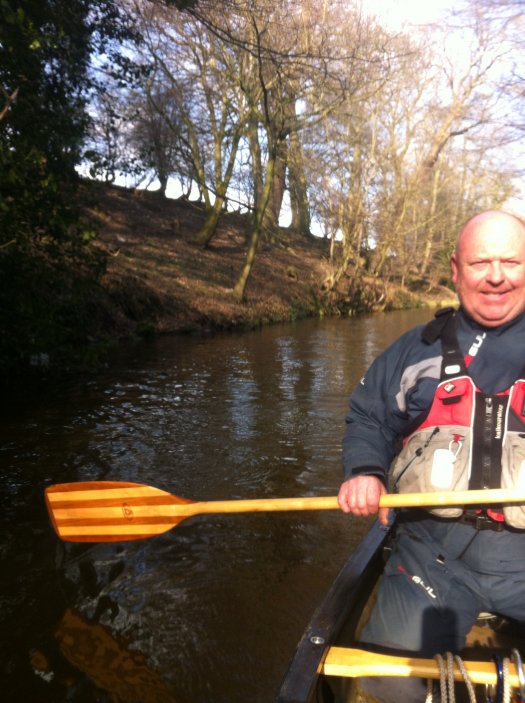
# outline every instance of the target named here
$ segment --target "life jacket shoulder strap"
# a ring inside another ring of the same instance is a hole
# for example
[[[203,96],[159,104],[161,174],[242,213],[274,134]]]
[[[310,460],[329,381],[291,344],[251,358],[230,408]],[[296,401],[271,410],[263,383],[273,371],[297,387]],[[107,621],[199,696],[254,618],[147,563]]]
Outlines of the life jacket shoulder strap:
[[[441,381],[462,375],[468,375],[467,369],[464,358],[460,350],[456,330],[456,310],[450,306],[437,311],[433,320],[426,325],[422,332],[422,338],[425,343],[430,344],[434,343],[439,339],[441,340],[443,357],[441,368]]]
[[[435,312],[434,319],[427,323],[422,332],[422,339],[426,344],[430,345],[436,342],[442,335],[443,328],[448,324],[450,317],[454,316],[456,310],[452,307],[447,307],[439,309]]]

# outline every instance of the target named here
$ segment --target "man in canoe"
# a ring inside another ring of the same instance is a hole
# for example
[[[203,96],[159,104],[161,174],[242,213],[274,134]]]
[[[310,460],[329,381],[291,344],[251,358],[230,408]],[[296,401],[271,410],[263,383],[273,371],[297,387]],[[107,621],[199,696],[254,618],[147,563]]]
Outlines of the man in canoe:
[[[431,323],[407,332],[376,359],[352,395],[343,445],[344,480],[338,498],[342,511],[361,516],[376,515],[386,525],[389,511],[379,507],[380,496],[386,492],[416,492],[525,487],[525,248],[525,222],[507,212],[491,210],[473,217],[462,229],[451,261],[452,277],[460,302],[459,311],[442,310]],[[362,644],[392,652],[411,652],[427,658],[446,651],[459,652],[480,612],[488,611],[511,617],[525,626],[525,505],[500,505],[398,510],[394,546],[381,583],[377,603],[361,636]],[[425,684],[421,679],[366,679],[365,688],[383,703],[413,703],[425,700]]]

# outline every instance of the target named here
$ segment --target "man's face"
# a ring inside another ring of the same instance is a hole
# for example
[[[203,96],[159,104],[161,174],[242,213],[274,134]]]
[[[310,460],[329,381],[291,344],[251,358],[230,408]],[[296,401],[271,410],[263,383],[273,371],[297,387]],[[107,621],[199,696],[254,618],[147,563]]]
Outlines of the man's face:
[[[466,227],[461,235],[456,253],[451,258],[452,279],[463,307],[472,319],[486,327],[495,327],[510,321],[525,311],[525,228],[515,219],[501,213],[495,213],[485,217],[474,218]]]

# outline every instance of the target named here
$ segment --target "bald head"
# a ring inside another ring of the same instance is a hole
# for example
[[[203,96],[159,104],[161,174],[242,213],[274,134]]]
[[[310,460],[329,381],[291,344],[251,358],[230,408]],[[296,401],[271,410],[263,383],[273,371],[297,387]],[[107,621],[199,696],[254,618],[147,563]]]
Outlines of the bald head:
[[[452,277],[463,308],[475,321],[487,327],[496,327],[512,320],[525,311],[525,223],[518,217],[502,211],[490,210],[477,215],[467,222],[460,232],[455,252],[451,259]]]
[[[492,232],[497,237],[499,231],[506,230],[512,230],[525,236],[525,222],[519,217],[505,211],[493,210],[489,210],[476,215],[466,222],[460,231],[456,246],[456,256],[461,248],[467,246],[472,237],[481,231]]]

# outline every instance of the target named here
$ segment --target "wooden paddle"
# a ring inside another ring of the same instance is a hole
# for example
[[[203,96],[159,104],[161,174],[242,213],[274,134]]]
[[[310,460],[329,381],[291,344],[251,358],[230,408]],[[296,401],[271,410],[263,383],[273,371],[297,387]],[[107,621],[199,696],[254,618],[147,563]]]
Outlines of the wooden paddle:
[[[337,496],[214,501],[195,502],[147,485],[111,481],[56,484],[45,490],[47,506],[55,531],[62,540],[76,542],[100,542],[123,541],[150,537],[167,531],[186,519],[199,514],[338,509]],[[380,506],[392,508],[405,507],[421,507],[494,503],[525,503],[525,491],[520,492],[504,489],[438,493],[400,494],[386,494],[381,498]]]
[[[330,647],[322,667],[324,675],[346,677],[377,676],[413,677],[439,679],[440,675],[438,665],[435,660],[401,656],[385,655],[354,648]],[[482,661],[464,661],[465,668],[471,681],[476,684],[496,684],[498,676],[494,662]],[[509,668],[510,685],[515,688],[520,686],[516,665],[512,663]],[[459,681],[464,679],[457,665],[454,668],[454,679]]]

